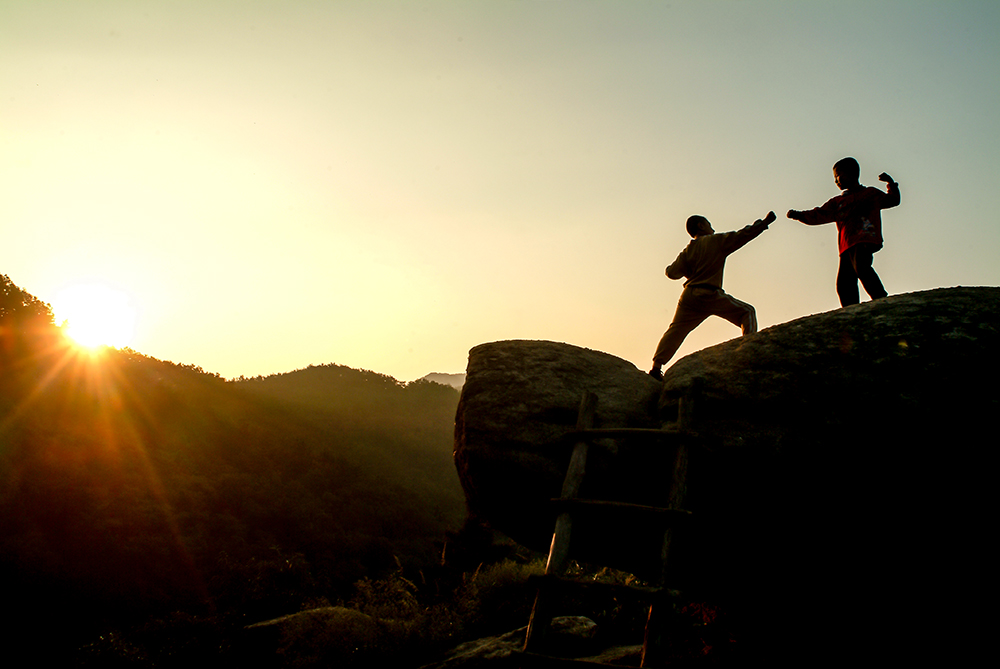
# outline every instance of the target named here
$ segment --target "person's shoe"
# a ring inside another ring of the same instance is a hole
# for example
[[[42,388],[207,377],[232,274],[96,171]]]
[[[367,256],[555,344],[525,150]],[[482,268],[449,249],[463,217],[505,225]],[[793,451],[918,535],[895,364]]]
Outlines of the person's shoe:
[[[661,381],[663,380],[663,374],[662,370],[658,368],[654,368],[649,371],[648,374],[655,379]]]

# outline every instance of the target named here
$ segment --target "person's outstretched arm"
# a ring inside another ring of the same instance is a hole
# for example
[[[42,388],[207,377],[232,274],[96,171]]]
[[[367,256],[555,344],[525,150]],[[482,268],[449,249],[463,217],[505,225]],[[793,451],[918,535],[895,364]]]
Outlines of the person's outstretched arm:
[[[836,197],[821,206],[810,210],[789,210],[786,215],[790,219],[799,221],[807,225],[819,225],[836,221],[837,212]]]
[[[776,218],[775,212],[771,211],[762,219],[758,219],[753,223],[744,227],[740,230],[728,233],[722,233],[727,237],[725,247],[727,255],[737,250],[751,241],[763,233]]]

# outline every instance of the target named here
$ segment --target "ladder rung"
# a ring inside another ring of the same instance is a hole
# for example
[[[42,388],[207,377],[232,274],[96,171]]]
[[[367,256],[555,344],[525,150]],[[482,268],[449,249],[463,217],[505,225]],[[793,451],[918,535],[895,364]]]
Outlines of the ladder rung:
[[[565,658],[523,651],[516,651],[511,654],[511,658],[517,661],[515,665],[507,664],[502,666],[515,666],[521,669],[608,669],[608,667],[625,666],[628,665],[613,665],[581,659]]]
[[[559,512],[573,511],[616,512],[626,514],[646,515],[657,516],[672,523],[682,523],[691,519],[693,514],[689,511],[682,509],[674,509],[622,502],[576,498],[552,498],[551,502]]]
[[[567,438],[584,439],[613,438],[639,438],[651,440],[668,440],[672,441],[685,440],[694,440],[698,438],[698,434],[690,430],[681,430],[674,428],[661,429],[651,428],[593,428],[584,430],[572,430],[567,433]]]
[[[531,575],[528,580],[539,587],[558,590],[573,590],[598,591],[615,595],[622,598],[641,601],[654,601],[666,599],[677,599],[680,595],[679,591],[663,587],[647,586],[636,586],[598,581],[577,579],[549,574]]]

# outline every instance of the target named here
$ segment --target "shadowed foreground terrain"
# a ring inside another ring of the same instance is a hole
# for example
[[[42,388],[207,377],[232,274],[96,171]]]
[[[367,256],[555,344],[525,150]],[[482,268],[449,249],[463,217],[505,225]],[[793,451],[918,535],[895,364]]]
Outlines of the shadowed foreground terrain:
[[[526,578],[540,572],[551,531],[551,518],[539,510],[558,490],[568,450],[551,445],[573,425],[581,391],[598,393],[597,426],[654,427],[673,419],[678,395],[698,386],[695,420],[706,446],[690,458],[688,506],[699,520],[686,536],[677,536],[675,558],[684,627],[671,641],[670,654],[685,666],[743,666],[751,656],[778,665],[810,666],[835,657],[907,661],[920,657],[957,658],[986,644],[985,617],[970,614],[992,591],[991,550],[985,543],[995,503],[987,480],[988,421],[1000,408],[988,381],[998,375],[1000,288],[947,289],[901,296],[792,321],[685,357],[667,370],[662,385],[615,356],[552,342],[499,342],[473,348],[461,401],[455,388],[424,381],[407,384],[370,372],[326,364],[271,377],[226,381],[199,368],[159,361],[128,350],[85,355],[66,345],[46,306],[2,277],[0,309],[0,557],[10,621],[2,630],[9,647],[31,646],[35,659],[58,658],[63,666],[185,666],[218,662],[274,667],[418,666],[444,657],[460,641],[493,636],[514,649],[535,595]],[[660,467],[634,458],[627,444],[604,444],[594,455],[597,487],[656,503]],[[582,598],[566,606],[596,622],[587,647],[628,648],[640,642],[645,611],[618,600]],[[631,575],[581,562],[571,570],[592,580],[631,583]],[[472,511],[528,548],[502,542],[476,522],[466,521],[462,485]],[[597,542],[626,558],[611,565],[634,568],[626,544],[632,529],[620,527],[618,540]]]
[[[965,615],[977,609],[982,592],[992,593],[993,550],[987,542],[997,503],[990,483],[993,417],[1000,411],[1000,395],[992,385],[1000,371],[1000,289],[960,287],[900,295],[799,319],[686,356],[666,371],[662,385],[615,356],[554,342],[516,341],[483,344],[473,349],[456,421],[456,463],[473,512],[524,545],[545,551],[554,522],[546,500],[558,496],[572,444],[562,437],[573,428],[582,392],[598,394],[595,428],[656,427],[676,419],[677,399],[695,387],[694,426],[702,444],[691,452],[685,506],[695,514],[691,528],[676,534],[672,584],[730,614],[741,647],[773,662],[810,665],[822,659],[866,657],[887,662],[963,657],[988,642],[985,618]],[[586,497],[664,506],[666,464],[621,438],[598,441],[587,463]],[[572,531],[577,558],[640,572],[645,568],[641,525],[594,528],[579,522]]]

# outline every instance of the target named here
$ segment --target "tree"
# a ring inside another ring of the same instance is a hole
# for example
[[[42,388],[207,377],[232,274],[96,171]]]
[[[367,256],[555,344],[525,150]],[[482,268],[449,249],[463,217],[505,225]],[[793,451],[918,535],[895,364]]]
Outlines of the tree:
[[[7,275],[0,275],[0,321],[3,327],[12,327],[16,328],[20,325],[54,325],[54,318],[50,305],[23,290],[13,283]]]
[[[31,357],[36,352],[47,349],[57,331],[55,324],[50,305],[40,300],[17,286],[5,275],[0,275],[0,359],[5,369],[15,360]]]

